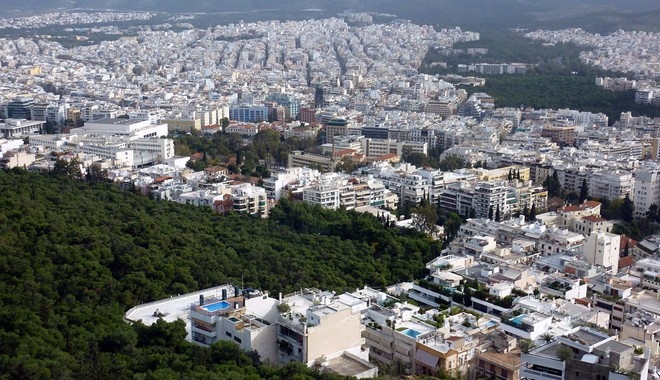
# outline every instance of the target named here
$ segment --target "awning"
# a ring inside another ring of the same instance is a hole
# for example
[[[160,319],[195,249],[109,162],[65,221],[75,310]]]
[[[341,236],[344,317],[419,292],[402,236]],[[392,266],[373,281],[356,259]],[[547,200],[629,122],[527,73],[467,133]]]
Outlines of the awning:
[[[421,350],[417,349],[415,356],[415,360],[416,360],[422,363],[431,368],[436,368],[439,360],[440,358],[428,352]]]

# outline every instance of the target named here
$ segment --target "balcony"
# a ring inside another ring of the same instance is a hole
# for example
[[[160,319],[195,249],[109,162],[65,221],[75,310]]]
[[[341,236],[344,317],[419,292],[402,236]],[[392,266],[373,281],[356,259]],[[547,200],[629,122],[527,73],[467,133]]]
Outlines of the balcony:
[[[191,330],[193,333],[197,333],[203,335],[207,337],[213,338],[217,337],[217,331],[201,325],[197,325],[197,326],[193,325]]]
[[[534,370],[526,368],[523,368],[520,373],[521,378],[524,378],[534,380],[563,380],[563,376],[554,375],[549,373]]]

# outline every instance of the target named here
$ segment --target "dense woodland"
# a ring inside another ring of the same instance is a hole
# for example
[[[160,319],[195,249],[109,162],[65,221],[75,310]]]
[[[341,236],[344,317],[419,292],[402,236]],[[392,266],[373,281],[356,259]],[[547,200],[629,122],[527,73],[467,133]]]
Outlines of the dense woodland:
[[[466,74],[486,77],[486,84],[482,87],[469,88],[468,92],[485,92],[495,98],[497,107],[567,108],[593,112],[602,112],[608,115],[611,123],[619,119],[621,112],[631,111],[634,116],[643,115],[654,117],[660,116],[660,108],[634,103],[635,91],[617,92],[606,90],[595,85],[594,79],[599,76],[622,77],[630,76],[624,73],[606,71],[594,66],[587,65],[580,60],[579,55],[581,51],[591,49],[570,43],[544,46],[542,42],[525,38],[522,33],[506,30],[486,30],[482,31],[480,40],[457,44],[453,47],[464,52],[446,55],[436,50],[429,51],[420,70],[429,73],[456,73],[457,64],[471,64],[476,62],[493,63],[508,63],[517,62],[531,65],[526,75],[484,75],[473,73]],[[488,53],[484,55],[468,55],[463,49],[472,48],[488,48]],[[448,68],[428,66],[433,62],[447,62]]]
[[[41,175],[15,170],[0,173],[0,277],[0,325],[0,358],[1,378],[180,378],[297,378],[319,377],[319,373],[294,365],[275,370],[257,364],[253,355],[241,354],[230,344],[219,345],[209,350],[185,343],[183,324],[160,323],[151,327],[127,324],[121,319],[126,310],[137,304],[228,282],[244,280],[245,285],[275,292],[286,292],[303,287],[316,287],[341,291],[368,284],[377,287],[422,276],[424,263],[439,254],[440,244],[412,231],[401,231],[387,227],[375,217],[344,211],[329,211],[305,204],[284,201],[272,211],[270,221],[237,215],[220,216],[205,208],[153,201],[143,196],[121,191],[107,183],[91,184],[53,175]]]

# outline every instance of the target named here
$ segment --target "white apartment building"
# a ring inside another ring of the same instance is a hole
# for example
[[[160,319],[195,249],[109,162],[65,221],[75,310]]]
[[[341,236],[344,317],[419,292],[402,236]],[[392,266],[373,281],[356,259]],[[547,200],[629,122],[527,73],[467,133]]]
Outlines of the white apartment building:
[[[253,185],[248,183],[244,183],[231,187],[232,194],[233,210],[238,213],[246,213],[252,215],[258,215],[267,216],[268,210],[267,198],[265,189]]]
[[[603,231],[596,231],[591,233],[583,246],[583,254],[587,262],[607,268],[613,273],[618,272],[618,264],[620,248],[620,235],[610,233]]]
[[[308,203],[317,204],[325,208],[336,210],[340,207],[340,188],[335,183],[329,182],[319,182],[319,183],[303,190],[303,201]]]
[[[643,218],[651,205],[654,204],[660,206],[660,169],[645,168],[639,170],[634,173],[634,216],[637,218]]]

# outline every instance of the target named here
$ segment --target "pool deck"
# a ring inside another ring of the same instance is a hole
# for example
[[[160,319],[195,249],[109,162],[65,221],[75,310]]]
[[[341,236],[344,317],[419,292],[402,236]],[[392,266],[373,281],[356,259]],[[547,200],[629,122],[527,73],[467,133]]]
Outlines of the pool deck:
[[[203,294],[205,298],[216,297],[221,297],[222,289],[227,289],[228,284],[199,291],[139,305],[132,308],[126,312],[125,319],[130,322],[140,321],[148,326],[156,322],[159,318],[153,315],[157,311],[163,314],[163,320],[169,322],[173,322],[180,319],[186,322],[186,329],[188,333],[187,340],[190,340],[190,305],[199,302],[199,296]]]

